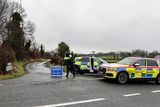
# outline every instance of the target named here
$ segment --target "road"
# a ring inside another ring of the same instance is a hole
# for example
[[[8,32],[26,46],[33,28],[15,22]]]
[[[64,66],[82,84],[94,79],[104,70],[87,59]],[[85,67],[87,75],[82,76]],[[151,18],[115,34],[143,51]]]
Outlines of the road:
[[[160,86],[156,85],[152,82],[133,82],[123,85],[118,84],[113,81],[104,81],[104,79],[92,76],[86,77],[88,76],[82,77],[83,76],[73,78],[71,74],[68,79],[63,76],[63,78],[51,78],[50,73],[50,69],[43,66],[44,62],[39,63],[37,62],[26,65],[26,69],[28,73],[22,77],[10,80],[6,80],[0,81],[0,107],[55,107],[59,107],[63,106],[72,107],[160,107]]]

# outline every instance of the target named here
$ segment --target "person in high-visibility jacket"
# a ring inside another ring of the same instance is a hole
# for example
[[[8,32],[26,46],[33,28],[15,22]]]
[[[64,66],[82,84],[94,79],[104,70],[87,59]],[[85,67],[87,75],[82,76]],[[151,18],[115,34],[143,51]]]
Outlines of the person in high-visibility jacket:
[[[68,77],[70,71],[72,73],[75,78],[74,64],[72,60],[72,55],[68,55],[70,54],[67,52],[65,54],[64,60],[67,67],[67,72],[66,77]]]

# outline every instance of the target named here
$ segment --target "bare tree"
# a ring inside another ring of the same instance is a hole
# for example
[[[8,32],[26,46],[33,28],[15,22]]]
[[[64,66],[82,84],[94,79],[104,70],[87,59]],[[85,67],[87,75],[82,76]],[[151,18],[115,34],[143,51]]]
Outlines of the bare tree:
[[[8,1],[6,0],[1,0],[0,3],[0,43],[5,39],[6,35],[6,33],[5,26],[8,20],[8,16],[7,15],[9,7]]]
[[[8,12],[9,10],[8,15],[10,16],[15,12],[19,12],[17,13],[21,14],[22,19],[24,19],[27,15],[24,8],[17,2],[13,1],[11,2],[9,2],[9,7]]]
[[[17,2],[13,1],[12,2],[8,0],[0,0],[0,43],[1,45],[2,41],[4,41],[7,36],[8,35],[5,27],[7,23],[11,20],[11,16],[12,16],[14,12],[18,12],[21,15],[22,19],[26,18],[27,15],[24,8]],[[26,21],[24,19],[22,24],[21,22],[21,27],[22,27],[24,32],[24,36],[26,40],[24,41],[29,42],[27,41],[32,40],[34,39],[33,35],[35,31],[35,24],[33,22],[29,21]]]
[[[33,41],[34,40],[34,36],[32,35],[36,32],[35,31],[36,28],[34,23],[30,21],[28,21],[24,23],[24,25],[23,29],[26,41],[30,40]]]
[[[24,8],[18,2],[7,0],[0,0],[0,45],[2,44],[4,45],[8,43],[9,45],[9,42],[5,42],[10,38],[9,35],[10,35],[14,36],[16,39],[9,39],[11,40],[15,43],[12,44],[16,45],[14,44],[21,45],[16,43],[19,42],[14,40],[18,40],[17,35],[20,35],[20,34],[17,34],[17,33],[21,31],[22,34],[21,34],[21,38],[24,40],[20,40],[22,45],[20,50],[24,50],[25,52],[29,52],[30,50],[37,54],[36,56],[40,56],[38,55],[39,50],[39,46],[35,40],[34,36],[35,30],[36,29],[35,24],[31,21],[26,21],[25,19],[27,15]],[[16,12],[17,13],[21,16],[21,20],[19,24],[17,26],[16,23],[13,23],[13,16]],[[15,51],[18,48],[14,48]],[[7,45],[5,46],[10,46],[8,45]],[[16,52],[18,52],[17,50]]]

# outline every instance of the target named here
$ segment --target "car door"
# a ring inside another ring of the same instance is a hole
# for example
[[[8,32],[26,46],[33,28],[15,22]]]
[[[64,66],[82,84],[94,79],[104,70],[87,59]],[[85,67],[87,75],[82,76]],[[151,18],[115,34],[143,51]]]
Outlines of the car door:
[[[135,62],[135,65],[137,64],[138,66],[134,66],[134,70],[131,75],[131,78],[145,78],[146,76],[146,59],[139,59],[139,60]]]
[[[99,65],[100,67],[101,61],[96,57],[93,58],[94,62],[94,68],[95,70],[99,70]]]
[[[89,70],[90,65],[89,64],[89,57],[83,57],[79,60],[81,63],[80,68],[83,70]]]
[[[148,59],[147,60],[147,64],[146,73],[146,77],[149,78],[156,78],[159,73],[159,68],[158,64],[156,60]]]

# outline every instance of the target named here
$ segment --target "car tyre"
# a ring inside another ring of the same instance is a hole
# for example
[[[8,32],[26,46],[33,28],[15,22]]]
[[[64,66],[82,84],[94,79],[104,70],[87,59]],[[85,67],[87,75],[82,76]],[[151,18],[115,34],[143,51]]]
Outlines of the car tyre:
[[[110,79],[105,77],[104,76],[104,80],[107,81]]]
[[[128,82],[129,77],[127,73],[125,72],[121,72],[117,74],[117,82],[121,84],[124,84]]]
[[[75,74],[81,74],[81,70],[80,70],[79,66],[75,65],[74,66]]]
[[[160,74],[158,74],[155,81],[156,84],[160,84]]]

